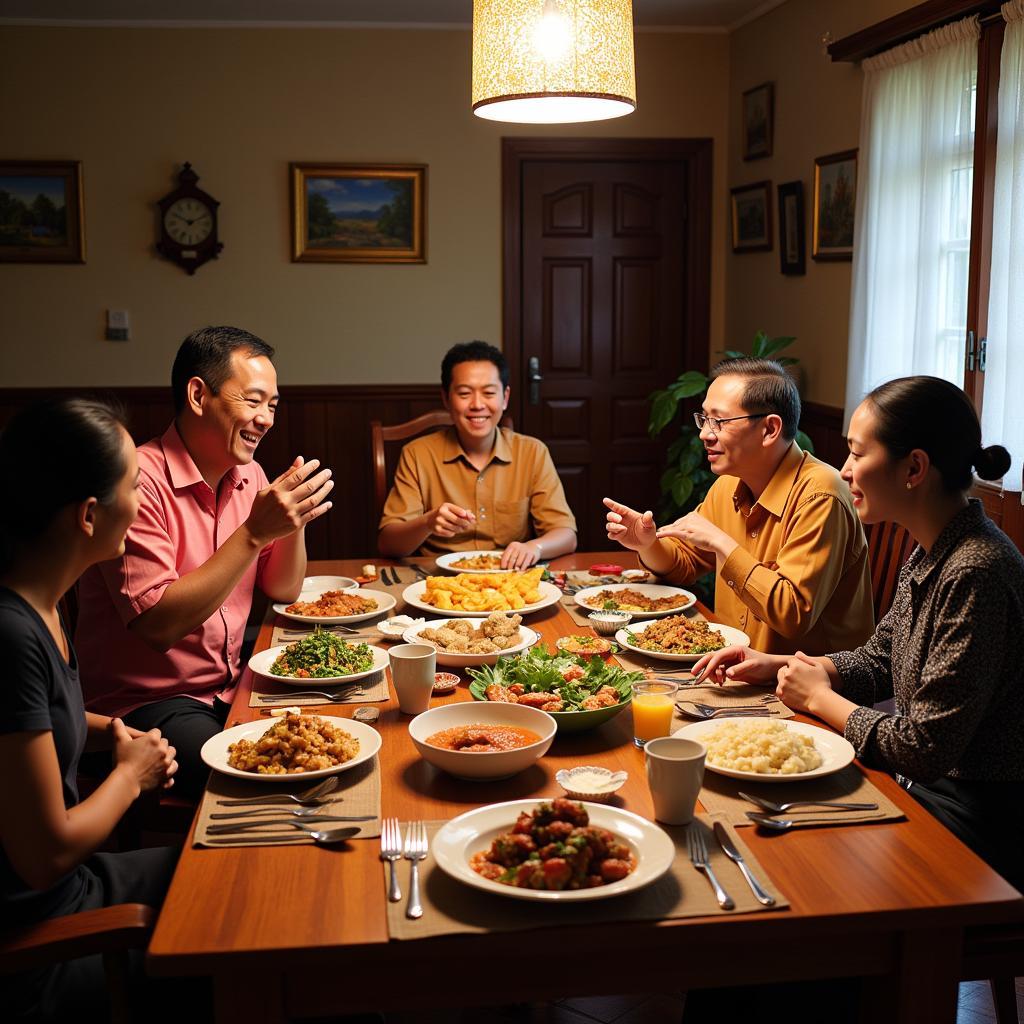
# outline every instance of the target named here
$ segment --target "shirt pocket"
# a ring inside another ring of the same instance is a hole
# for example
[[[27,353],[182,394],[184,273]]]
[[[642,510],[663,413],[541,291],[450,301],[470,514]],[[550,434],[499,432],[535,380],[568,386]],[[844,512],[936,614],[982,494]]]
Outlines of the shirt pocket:
[[[526,541],[530,535],[529,498],[514,501],[496,502],[494,513],[494,538],[496,546],[503,547],[515,541]]]

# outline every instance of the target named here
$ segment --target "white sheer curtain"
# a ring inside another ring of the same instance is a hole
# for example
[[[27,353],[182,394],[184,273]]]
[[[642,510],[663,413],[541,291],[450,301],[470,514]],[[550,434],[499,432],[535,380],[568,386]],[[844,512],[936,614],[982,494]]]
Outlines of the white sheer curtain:
[[[998,129],[993,214],[993,229],[987,339],[987,353],[982,414],[983,442],[1001,444],[1011,452],[1012,466],[1005,482],[1012,491],[1021,486],[1021,468],[1024,457],[1024,0],[1014,0],[1001,6],[1007,24],[1002,48],[998,105]]]
[[[937,375],[962,385],[973,162],[974,97],[977,75],[978,19],[974,17],[941,28],[862,63],[865,75],[860,138],[845,425],[867,390],[889,379],[915,373]]]

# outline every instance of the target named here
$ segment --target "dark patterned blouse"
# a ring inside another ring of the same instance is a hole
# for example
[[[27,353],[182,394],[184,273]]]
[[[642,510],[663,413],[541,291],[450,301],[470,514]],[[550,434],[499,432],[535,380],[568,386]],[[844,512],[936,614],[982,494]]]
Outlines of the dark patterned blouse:
[[[1008,537],[986,516],[979,501],[973,501],[947,525],[928,554],[918,545],[901,571],[893,604],[866,645],[854,651],[829,655],[842,679],[841,694],[861,706],[850,715],[844,733],[864,763],[924,784],[946,776],[970,781],[1024,781],[1024,583],[1024,559]],[[871,705],[894,696],[897,714],[876,711]]]

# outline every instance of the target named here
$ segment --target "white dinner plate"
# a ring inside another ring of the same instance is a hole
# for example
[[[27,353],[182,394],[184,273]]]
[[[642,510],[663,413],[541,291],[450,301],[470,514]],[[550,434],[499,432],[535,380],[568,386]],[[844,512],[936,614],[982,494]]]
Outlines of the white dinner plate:
[[[355,757],[348,761],[332,767],[309,772],[286,774],[266,774],[244,771],[228,766],[228,747],[239,740],[246,739],[254,742],[272,727],[279,719],[261,719],[236,726],[214,735],[203,744],[200,753],[201,759],[209,767],[224,774],[248,780],[264,782],[293,782],[330,776],[364,763],[377,753],[381,745],[381,736],[377,731],[364,723],[353,719],[331,717],[332,723],[359,741],[359,750]]]
[[[469,811],[447,822],[435,836],[431,849],[439,868],[458,881],[493,894],[519,899],[546,902],[575,902],[602,899],[637,890],[657,880],[670,868],[675,855],[674,842],[660,827],[634,813],[609,805],[584,803],[592,824],[610,830],[630,847],[637,861],[635,870],[619,881],[595,888],[561,891],[543,891],[506,885],[487,879],[471,869],[469,861],[472,855],[489,847],[496,836],[511,831],[520,813],[534,810],[542,801],[535,798],[494,804]]]
[[[592,599],[603,591],[619,592],[625,590],[632,590],[652,599],[658,599],[677,596],[680,602],[677,606],[661,611],[632,611],[633,618],[657,618],[682,612],[696,604],[697,599],[694,594],[681,588],[655,584],[608,584],[581,589],[575,595],[576,604],[588,612],[603,610],[600,605],[593,605],[586,603],[588,599]]]
[[[289,605],[277,602],[273,606],[274,611],[288,619],[304,623],[328,625],[335,624],[355,624],[384,614],[395,606],[397,600],[389,593],[373,590],[358,590],[358,596],[377,602],[375,610],[347,616],[313,616],[291,613],[285,610]],[[298,600],[305,601],[314,601],[328,590],[341,589],[337,587],[326,587],[321,591],[302,592]],[[316,579],[330,579],[333,577],[317,577]]]
[[[496,664],[498,657],[517,654],[535,645],[541,639],[540,634],[525,626],[519,625],[519,643],[498,652],[483,654],[451,653],[438,649],[436,655],[437,665],[460,668],[474,666]],[[408,643],[432,643],[428,640],[421,640],[419,634],[424,629],[439,629],[452,622],[451,618],[430,620],[405,630],[401,637]],[[466,621],[475,629],[480,627],[486,618],[465,618],[457,621]]]
[[[341,676],[305,678],[272,674],[270,668],[279,655],[285,651],[288,645],[279,645],[253,655],[249,662],[249,667],[257,676],[289,686],[299,687],[305,689],[318,689],[325,686],[331,686],[339,683],[355,681],[370,676],[386,667],[389,661],[388,652],[382,648],[370,645],[370,651],[373,657],[373,666],[368,670]],[[356,646],[365,641],[355,641],[351,645]],[[343,641],[345,636],[334,635]]]
[[[616,642],[621,646],[636,653],[656,659],[688,663],[696,663],[704,654],[679,654],[653,651],[642,648],[629,641],[628,634],[641,634],[657,620],[652,619],[619,629],[615,635]],[[725,641],[726,646],[739,645],[746,646],[750,644],[748,635],[736,628],[716,623],[707,623],[711,630],[720,633]]]
[[[807,772],[791,774],[768,774],[736,770],[714,765],[709,760],[705,763],[707,769],[729,777],[750,781],[767,782],[789,782],[822,777],[839,771],[854,761],[855,749],[842,735],[816,726],[787,719],[766,719],[770,721],[778,721],[789,731],[813,737],[816,748],[823,758],[822,766]],[[702,742],[704,737],[726,721],[734,721],[742,727],[745,722],[761,722],[765,719],[724,719],[691,723],[674,732],[673,736],[688,738]]]
[[[468,558],[483,555],[489,555],[499,557],[504,553],[500,550],[480,550],[451,552],[441,555],[435,560],[435,564],[443,571],[454,574],[463,573],[481,574],[486,573],[502,573],[514,571],[510,569],[466,569],[455,567],[452,563]]]
[[[422,600],[426,587],[426,581],[421,580],[408,586],[403,592],[402,596],[406,603],[415,608],[431,614],[442,614],[448,617],[481,617],[482,610],[466,611],[439,608]],[[541,601],[511,610],[518,614],[525,615],[559,603],[563,593],[551,583],[542,581],[537,585],[541,596]]]

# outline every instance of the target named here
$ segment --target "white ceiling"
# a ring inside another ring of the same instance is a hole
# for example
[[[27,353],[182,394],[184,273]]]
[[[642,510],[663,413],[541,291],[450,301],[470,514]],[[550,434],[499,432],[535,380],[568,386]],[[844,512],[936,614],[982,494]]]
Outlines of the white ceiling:
[[[51,22],[74,23],[169,24],[177,22],[242,23],[262,25],[340,24],[469,26],[472,18],[472,0],[0,0],[0,23],[41,24]],[[725,30],[736,27],[785,2],[781,0],[633,0],[635,25],[642,29],[698,28],[708,30]]]

